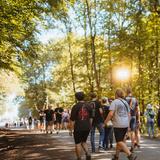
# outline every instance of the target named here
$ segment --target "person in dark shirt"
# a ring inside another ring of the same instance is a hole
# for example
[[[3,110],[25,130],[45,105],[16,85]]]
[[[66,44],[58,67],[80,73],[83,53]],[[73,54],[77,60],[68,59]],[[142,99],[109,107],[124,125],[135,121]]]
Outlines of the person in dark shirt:
[[[160,106],[158,106],[157,121],[157,125],[160,132]]]
[[[62,122],[62,114],[64,110],[62,109],[64,108],[59,107],[59,104],[57,104],[57,108],[55,109],[56,123],[57,135],[62,127],[62,124],[61,126]]]
[[[46,120],[46,132],[48,135],[48,129],[50,129],[50,133],[52,134],[53,124],[54,116],[54,112],[51,108],[53,107],[50,105],[49,105],[47,110],[44,111]]]
[[[91,93],[90,95],[92,100],[91,99],[90,105],[92,109],[92,115],[93,119],[91,132],[91,136],[90,138],[91,142],[92,152],[95,152],[96,151],[95,142],[95,134],[96,128],[97,128],[100,134],[99,139],[99,145],[98,149],[100,150],[101,149],[105,149],[103,148],[104,134],[104,126],[103,111],[101,104],[97,99],[97,95],[95,93]]]
[[[140,147],[140,130],[139,132],[140,126],[140,111],[137,99],[132,95],[132,91],[131,88],[127,88],[127,97],[126,95],[125,99],[129,105],[130,107],[130,116],[131,114],[130,123],[130,127],[131,131],[130,129],[131,143],[131,150],[133,153],[133,151],[136,146],[139,147]]]
[[[35,108],[38,112],[39,114],[39,121],[40,123],[39,128],[41,132],[44,130],[44,125],[45,127],[44,122],[45,116],[44,109],[38,109],[38,107],[36,105]]]
[[[70,131],[70,135],[72,135],[72,130],[74,127],[74,134],[75,148],[77,159],[77,160],[81,160],[81,150],[83,149],[86,155],[86,160],[91,160],[91,158],[86,141],[87,141],[88,136],[90,132],[91,124],[91,111],[90,107],[84,100],[85,95],[84,94],[83,92],[77,92],[75,95],[76,99],[78,100],[77,104],[74,105],[71,111],[71,115],[70,120],[71,120],[70,124],[71,124]]]
[[[103,144],[103,146],[106,150],[109,149],[109,141],[110,143],[110,148],[113,148],[113,125],[111,121],[109,121],[108,124],[105,125],[105,134]],[[108,101],[108,98],[104,98],[106,97],[102,98],[102,103],[103,113],[104,119],[106,119],[110,111],[110,109],[109,111],[110,105]]]
[[[29,128],[31,131],[32,127],[32,117],[30,116],[28,120]]]

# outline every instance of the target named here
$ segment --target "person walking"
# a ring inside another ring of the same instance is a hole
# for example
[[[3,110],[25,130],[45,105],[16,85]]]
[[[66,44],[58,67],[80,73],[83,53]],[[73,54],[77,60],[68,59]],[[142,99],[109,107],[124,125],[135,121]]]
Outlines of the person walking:
[[[59,133],[62,127],[62,115],[63,111],[64,111],[62,107],[59,107],[59,104],[57,104],[57,108],[55,110],[56,124],[57,135]]]
[[[46,133],[48,134],[49,129],[50,130],[50,134],[52,134],[53,130],[53,125],[54,115],[54,111],[52,110],[52,106],[50,105],[47,107],[49,108],[44,111],[46,120]]]
[[[118,160],[119,158],[119,154],[121,150],[125,152],[129,160],[136,160],[137,158],[137,156],[130,152],[130,151],[126,144],[125,139],[126,134],[129,128],[130,118],[130,108],[128,104],[124,99],[124,93],[122,89],[117,89],[115,93],[115,100],[111,103],[110,110],[110,111],[105,121],[105,125],[106,124],[112,119],[113,119],[114,135],[115,135],[116,143],[116,153],[113,158],[112,160]]]
[[[62,114],[62,129],[66,130],[68,125],[70,115],[69,114],[67,109],[66,108]]]
[[[140,147],[139,142],[140,144],[140,134],[139,130],[140,122],[140,111],[137,99],[132,95],[132,90],[129,88],[127,88],[127,94],[126,98],[125,98],[128,104],[129,104],[130,110],[130,116],[131,114],[130,123],[130,130],[131,146],[131,152],[133,152],[135,147],[138,146],[136,147]]]
[[[77,160],[81,160],[81,150],[83,149],[86,155],[86,160],[91,160],[91,156],[89,152],[88,146],[86,142],[89,134],[90,133],[91,123],[91,111],[90,107],[84,100],[85,96],[83,92],[76,92],[75,96],[77,101],[78,101],[72,108],[71,112],[70,123],[70,135],[72,135],[73,128],[74,130],[73,134],[74,136],[75,146],[75,150],[77,158]]]
[[[157,125],[160,133],[160,106],[158,106],[157,121]]]
[[[95,139],[95,134],[97,128],[100,134],[99,137],[99,145],[98,150],[105,149],[103,148],[104,136],[104,126],[103,111],[100,101],[97,99],[97,95],[95,93],[91,93],[90,95],[92,100],[91,99],[90,105],[92,109],[92,116],[93,120],[92,125],[91,134],[90,138],[92,150],[93,153],[96,152]]]
[[[32,123],[33,121],[31,115],[28,120],[29,128],[30,131],[32,128]]]
[[[104,131],[105,129],[105,134],[103,144],[104,149],[107,150],[109,149],[109,142],[110,144],[110,148],[113,148],[113,125],[111,119],[105,126]],[[103,99],[102,97],[102,104],[104,119],[106,119],[109,113],[110,103],[109,105],[108,98],[104,97]]]
[[[144,115],[146,116],[147,120],[147,125],[148,135],[150,138],[154,138],[154,122],[155,112],[154,112],[151,104],[147,104],[147,109]]]

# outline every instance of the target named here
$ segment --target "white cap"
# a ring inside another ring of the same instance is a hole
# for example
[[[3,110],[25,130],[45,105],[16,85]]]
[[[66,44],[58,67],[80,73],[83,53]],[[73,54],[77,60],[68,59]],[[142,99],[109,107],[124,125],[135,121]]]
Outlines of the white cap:
[[[147,109],[152,109],[152,105],[151,104],[147,104]]]
[[[109,104],[108,98],[107,97],[103,97],[101,98],[106,100],[106,104]]]

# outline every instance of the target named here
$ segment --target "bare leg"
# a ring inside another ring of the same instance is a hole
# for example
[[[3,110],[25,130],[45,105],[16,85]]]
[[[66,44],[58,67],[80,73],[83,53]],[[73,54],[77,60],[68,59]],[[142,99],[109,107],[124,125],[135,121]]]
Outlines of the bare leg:
[[[135,137],[137,146],[139,146],[140,142],[140,133],[139,129],[136,129],[135,133]]]
[[[133,149],[135,144],[135,132],[133,131],[131,131],[131,149]]]
[[[126,144],[127,143],[125,143],[122,141],[117,143],[117,148],[115,149],[119,150],[123,150],[127,155],[127,156],[131,155],[131,153]]]
[[[82,142],[81,144],[84,151],[85,151],[86,155],[90,155],[87,143],[86,142]]]
[[[77,159],[81,159],[81,152],[82,148],[81,150],[81,144],[77,144],[76,143],[75,148]]]

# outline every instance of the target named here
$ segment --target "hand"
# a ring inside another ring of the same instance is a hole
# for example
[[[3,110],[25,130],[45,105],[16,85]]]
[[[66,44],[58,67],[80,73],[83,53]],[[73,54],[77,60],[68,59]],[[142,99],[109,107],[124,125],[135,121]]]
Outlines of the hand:
[[[69,135],[72,136],[73,134],[73,132],[71,131],[69,131]]]
[[[105,126],[104,122],[102,125],[103,129]]]
[[[128,132],[132,131],[131,130],[130,126],[129,128],[128,126]]]

